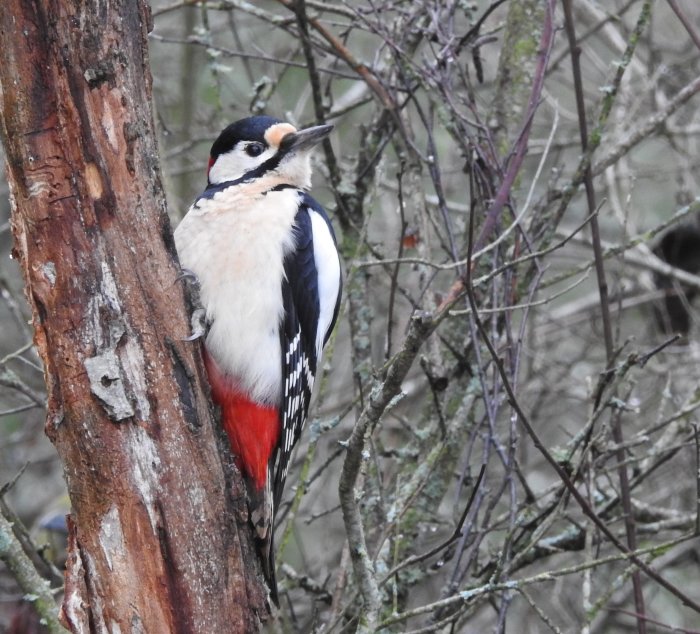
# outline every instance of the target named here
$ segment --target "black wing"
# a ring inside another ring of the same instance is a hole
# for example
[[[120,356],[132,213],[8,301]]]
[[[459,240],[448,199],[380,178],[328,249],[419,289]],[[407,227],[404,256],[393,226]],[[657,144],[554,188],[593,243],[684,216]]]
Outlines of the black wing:
[[[295,219],[295,249],[285,257],[285,278],[281,284],[285,315],[280,332],[281,337],[283,388],[281,414],[281,439],[275,467],[273,493],[274,507],[277,508],[281,499],[288,469],[291,453],[300,436],[308,412],[317,366],[317,327],[319,320],[321,299],[328,302],[328,298],[319,298],[319,281],[315,258],[313,235],[310,213],[319,213],[326,222],[334,241],[334,236],[325,212],[310,196],[303,195],[300,209]],[[324,344],[331,331],[337,316],[340,293],[338,293],[333,320],[324,335]]]

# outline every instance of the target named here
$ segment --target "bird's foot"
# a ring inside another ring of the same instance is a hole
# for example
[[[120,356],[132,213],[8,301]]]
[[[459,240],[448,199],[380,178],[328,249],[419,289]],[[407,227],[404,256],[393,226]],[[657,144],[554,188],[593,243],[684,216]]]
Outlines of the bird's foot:
[[[182,268],[180,274],[177,276],[176,281],[185,281],[191,314],[191,326],[192,334],[182,340],[185,341],[194,341],[204,336],[207,331],[206,316],[206,312],[201,302],[200,295],[200,286],[198,278],[194,272],[186,268]]]
[[[177,276],[175,280],[176,282],[185,279],[189,281],[189,283],[194,283],[199,287],[199,282],[197,277],[195,273],[189,269],[182,267],[180,272],[178,276]]]
[[[201,307],[194,310],[191,316],[191,324],[192,334],[189,336],[183,339],[183,341],[194,341],[206,335],[207,330],[206,319],[206,311]]]

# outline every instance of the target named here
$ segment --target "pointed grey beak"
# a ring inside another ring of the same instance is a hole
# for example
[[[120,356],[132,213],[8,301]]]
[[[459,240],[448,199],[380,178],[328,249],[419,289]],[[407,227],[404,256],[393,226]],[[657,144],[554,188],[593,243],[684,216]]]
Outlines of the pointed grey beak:
[[[280,144],[280,148],[284,154],[303,150],[307,150],[319,143],[330,134],[334,126],[329,124],[307,128],[303,130],[285,135]]]

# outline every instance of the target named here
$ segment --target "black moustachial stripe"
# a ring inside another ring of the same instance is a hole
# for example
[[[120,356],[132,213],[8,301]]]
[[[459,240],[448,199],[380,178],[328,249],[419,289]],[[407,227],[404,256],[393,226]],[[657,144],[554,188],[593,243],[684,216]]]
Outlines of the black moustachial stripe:
[[[217,184],[208,183],[207,187],[198,198],[212,198],[215,194],[224,189],[244,183],[253,181],[263,176],[267,173],[277,168],[286,153],[279,151],[269,159],[252,170],[245,173],[237,179]]]

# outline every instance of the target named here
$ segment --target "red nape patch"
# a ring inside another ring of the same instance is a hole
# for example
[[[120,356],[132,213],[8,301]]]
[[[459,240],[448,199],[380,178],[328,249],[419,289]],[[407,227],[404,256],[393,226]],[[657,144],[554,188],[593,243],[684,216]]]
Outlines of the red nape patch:
[[[232,451],[241,470],[259,491],[266,483],[268,463],[277,443],[280,432],[279,412],[276,407],[262,405],[251,400],[242,392],[236,389],[231,380],[224,376],[214,361],[204,350],[204,359],[211,387],[213,400],[221,409],[223,426],[228,436]]]
[[[210,156],[208,162],[207,173],[208,175],[210,171],[215,162],[215,160],[214,158]]]

